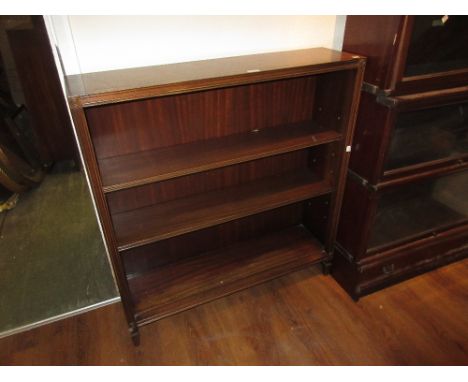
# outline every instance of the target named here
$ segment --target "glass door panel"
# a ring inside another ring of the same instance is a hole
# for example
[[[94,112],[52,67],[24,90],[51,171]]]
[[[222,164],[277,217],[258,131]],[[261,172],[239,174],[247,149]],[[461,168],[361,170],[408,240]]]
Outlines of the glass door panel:
[[[456,16],[440,15],[428,16],[415,16],[414,21],[404,76],[406,77],[434,73],[444,72],[459,69],[468,68],[468,16]]]
[[[385,193],[380,197],[370,239],[369,249],[399,241],[402,241],[416,235],[441,229],[468,219],[468,171],[425,181],[421,183],[405,185],[397,190]]]
[[[461,156],[468,153],[468,103],[452,105],[409,112],[403,112],[398,115],[393,130],[386,162],[384,166],[385,171],[445,158]]]

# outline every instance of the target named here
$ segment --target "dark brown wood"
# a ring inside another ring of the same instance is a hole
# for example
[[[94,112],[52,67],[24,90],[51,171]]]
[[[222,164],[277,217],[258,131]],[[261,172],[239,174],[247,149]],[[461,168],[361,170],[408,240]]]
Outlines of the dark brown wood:
[[[278,175],[289,175],[311,171],[315,174],[314,178],[329,181],[322,171],[324,157],[327,156],[321,145],[307,150],[299,150],[284,154],[264,158],[229,166],[162,181],[118,191],[107,193],[106,197],[112,214],[133,210],[148,206],[216,191],[222,192],[227,189],[248,184],[260,180]]]
[[[353,298],[357,299],[368,294],[441,266],[468,257],[468,225],[461,226],[432,235],[427,235],[417,240],[410,241],[403,245],[385,251],[381,251],[374,255],[355,262],[350,261],[348,256],[343,248],[338,247],[333,266],[333,276],[350,294]]]
[[[379,189],[368,187],[353,176],[348,177],[338,233],[338,242],[341,252],[356,260],[389,250],[423,238],[435,238],[438,234],[457,226],[463,225],[468,222],[468,215],[460,203],[463,199],[463,188],[468,178],[468,171],[458,169],[442,173],[437,176],[428,176],[408,182]],[[437,186],[438,193],[451,195],[456,194],[459,199],[456,205],[459,211],[434,199],[434,191],[428,193],[432,189]],[[400,197],[392,201],[388,208],[378,208],[381,198],[392,200],[391,196],[399,193]],[[370,234],[371,229],[384,232],[388,232],[379,241],[377,237],[372,238]],[[454,186],[448,187],[451,179],[459,182]]]
[[[449,173],[458,170],[462,168],[466,168],[466,164],[468,163],[468,154],[460,154],[458,156],[440,159],[408,166],[400,169],[388,170],[384,172],[384,177],[387,181],[379,183],[374,187],[377,189],[382,189],[386,187],[407,182],[409,180],[420,179],[428,176],[432,176]]]
[[[468,68],[449,70],[420,75],[405,75],[405,69],[408,58],[408,52],[416,16],[347,16],[343,48],[344,50],[368,57],[366,74],[364,80],[374,87],[375,92],[387,94],[407,94],[466,85],[468,79]],[[460,43],[464,44],[466,40],[464,36],[460,36]],[[432,52],[427,52],[427,57],[430,58]]]
[[[300,123],[309,124],[313,128],[313,111],[316,83],[321,77],[309,76],[305,77],[238,86],[184,94],[158,97],[149,99],[89,108],[86,112],[97,155],[99,159],[196,142],[259,130],[280,127],[288,129],[289,125]],[[318,130],[332,130],[327,124],[321,124]],[[340,103],[341,99],[333,101]]]
[[[417,179],[459,169],[466,165],[468,158],[468,152],[461,152],[450,154],[445,157],[425,161],[389,170],[385,170],[385,163],[388,158],[392,135],[395,134],[395,124],[404,113],[441,108],[445,106],[458,105],[462,106],[468,103],[468,86],[452,88],[392,97],[384,97],[384,103],[373,95],[367,93],[363,93],[361,100],[358,118],[356,124],[356,132],[353,144],[353,149],[349,164],[350,169],[379,189]],[[454,141],[466,138],[462,137],[453,137]],[[426,121],[427,129],[429,134],[430,128]],[[429,142],[434,138],[428,137]]]
[[[138,342],[138,324],[147,323],[319,261],[329,260],[339,215],[349,150],[365,60],[359,56],[319,49],[249,56],[86,75],[67,79],[73,88],[70,99],[76,110],[74,114],[105,234],[121,292],[132,337]],[[236,275],[232,283],[221,289],[211,281],[223,275]],[[235,250],[243,253],[242,267],[233,259]],[[170,293],[171,305],[164,299],[164,288],[174,291]],[[299,228],[301,235],[283,234]],[[264,243],[270,243],[267,251],[261,255]],[[172,287],[167,283],[179,271]],[[75,88],[76,82],[82,82],[85,88]],[[321,217],[315,217],[314,205]],[[318,245],[314,232],[322,242]]]
[[[313,239],[308,231],[301,226],[297,226],[292,228],[228,247],[220,251],[211,252],[160,267],[145,275],[129,279],[130,288],[135,297],[138,323],[142,325],[211,300],[230,294],[250,286],[272,279],[290,272],[300,267],[313,264],[323,260],[323,251],[321,245]]]
[[[398,33],[393,43],[394,49],[392,60],[388,68],[387,77],[388,81],[384,92],[387,93],[397,92],[404,77],[404,73],[407,59],[411,36],[413,30],[414,18],[413,16],[400,16]]]
[[[85,168],[90,180],[91,189],[96,206],[99,213],[98,216],[111,260],[115,278],[121,296],[126,318],[130,327],[136,327],[134,315],[133,300],[130,293],[126,279],[125,273],[121,259],[118,254],[115,238],[113,231],[111,218],[104,194],[102,192],[102,183],[95,155],[86,122],[84,110],[78,99],[74,99],[70,101],[70,109],[76,129],[79,142],[84,161]]]
[[[39,137],[46,147],[46,152],[42,153],[43,159],[56,161],[61,160],[73,159],[79,162],[79,157],[59,77],[56,68],[51,46],[42,16],[32,16],[32,24],[28,27],[7,30],[8,41],[12,52],[28,111],[31,115],[31,120]]]
[[[408,94],[412,92],[429,91],[432,89],[443,89],[447,87],[457,87],[467,83],[468,79],[468,69],[461,69],[448,72],[408,77],[404,77],[399,84],[398,89],[394,94]]]
[[[103,179],[104,192],[108,192],[142,185],[235,164],[327,143],[341,139],[340,133],[332,130],[319,131],[310,123],[292,126],[259,130],[196,142],[102,159],[99,163]]]
[[[401,192],[405,190],[412,191],[425,183],[450,176],[455,177],[467,177],[467,170],[457,171],[444,171],[443,177],[435,178],[433,174],[418,180],[377,190],[361,185],[356,177],[349,177],[347,182],[337,239],[333,277],[355,298],[362,296],[440,266],[468,256],[468,249],[466,245],[468,238],[468,216],[460,204],[460,212],[434,199],[426,198],[421,194],[416,201],[414,195],[390,205],[391,209],[379,208],[381,199],[389,193]],[[441,184],[438,188],[439,192],[451,191],[447,185]],[[463,200],[463,188],[457,196]]]
[[[373,85],[381,89],[388,89],[390,86],[390,73],[396,55],[395,44],[397,40],[401,38],[400,30],[402,22],[403,16],[357,16],[347,15],[343,45],[343,50],[360,54],[367,57],[366,69],[364,76],[364,81]]]
[[[235,85],[248,84],[285,78],[291,78],[352,68],[364,58],[344,52],[335,51],[323,48],[315,48],[301,50],[250,55],[183,63],[82,74],[67,77],[69,97],[80,97],[84,105],[101,104],[146,98],[177,93],[227,87]]]
[[[0,364],[6,365],[281,365],[467,365],[468,353],[468,295],[468,259],[433,271],[368,296],[354,303],[332,278],[321,275],[318,267],[311,267],[197,307],[141,328],[141,345],[135,349],[126,332],[126,323],[118,303],[5,338],[0,339]]]
[[[340,223],[338,229],[336,246],[342,249],[341,252],[349,254],[349,258],[357,259],[365,255],[367,249],[369,234],[377,206],[377,194],[365,189],[365,187],[359,184],[358,180],[348,175],[343,200],[343,205],[340,214]]]
[[[393,176],[387,181],[380,182],[373,187],[376,190],[383,190],[393,186],[404,185],[410,182],[423,180],[429,178],[444,175],[446,175],[463,170],[468,168],[468,163],[466,160],[467,156],[464,155],[454,159],[449,158],[439,162],[430,162],[423,166],[418,166],[416,168],[409,168],[404,171],[397,172],[392,174]]]
[[[418,110],[436,106],[441,106],[448,105],[459,102],[467,101],[468,97],[468,86],[463,86],[459,87],[433,90],[419,93],[416,93],[386,97],[378,97],[377,101],[391,108],[395,108],[399,111]]]
[[[316,206],[315,197],[313,200],[297,203],[214,226],[150,244],[120,252],[125,265],[127,277],[131,278],[151,271],[155,268],[196,256],[199,254],[216,251],[221,251],[238,243],[252,240],[302,224],[305,205],[314,215],[318,212],[313,210]],[[306,225],[310,232],[318,233],[317,239],[322,242],[324,234]],[[320,223],[320,228],[324,231],[323,219]],[[326,219],[329,213],[325,212]]]
[[[119,250],[124,250],[154,242],[244,217],[325,194],[331,192],[331,187],[327,182],[319,180],[310,171],[288,175],[280,175],[233,188],[193,196],[130,211],[123,212],[112,216]]]
[[[468,156],[467,145],[468,73],[468,68],[460,69],[460,63],[468,63],[463,46],[466,36],[460,36],[460,40],[449,39],[440,57],[455,59],[453,51],[460,55],[461,60],[455,70],[437,70],[444,65],[433,64],[430,48],[439,42],[427,40],[427,46],[415,46],[417,28],[426,28],[424,16],[348,16],[344,40],[344,48],[368,56],[366,80],[360,106],[337,237],[333,276],[355,298],[466,256],[466,227],[468,216],[463,197],[467,183]],[[421,69],[409,66],[421,62],[433,65]],[[430,31],[447,35],[443,26],[436,32],[433,22]],[[432,70],[433,74],[413,75],[419,71]],[[458,18],[452,25],[464,27]]]
[[[336,116],[336,123],[341,126],[345,136],[343,140],[335,144],[333,150],[329,152],[328,162],[325,168],[327,172],[327,176],[332,179],[331,183],[335,187],[335,191],[332,195],[330,203],[330,218],[328,219],[325,243],[326,250],[331,254],[333,253],[336,237],[344,192],[345,184],[352,144],[355,124],[357,116],[365,65],[365,61],[360,62],[360,69],[354,73],[348,73],[348,77],[341,80],[339,92],[344,99],[343,105],[338,108],[338,113],[331,116]],[[325,100],[336,97],[335,96],[329,86],[326,91],[327,96]],[[330,102],[324,102],[328,109],[331,105]],[[332,165],[333,160],[337,162]]]
[[[350,159],[349,168],[363,178],[373,184],[377,183],[380,179],[385,155],[384,145],[388,145],[389,137],[389,130],[388,126],[393,126],[395,118],[395,113],[391,113],[389,109],[377,103],[374,95],[363,92],[360,102],[359,111],[356,123],[355,135],[353,141],[352,151]]]
[[[330,214],[330,203],[331,201],[330,194],[328,194],[318,197],[305,201],[306,205],[303,211],[303,216],[301,221],[304,225],[309,231],[314,233],[314,235],[320,242],[325,243],[328,233],[327,228],[328,230],[327,222],[329,218]]]

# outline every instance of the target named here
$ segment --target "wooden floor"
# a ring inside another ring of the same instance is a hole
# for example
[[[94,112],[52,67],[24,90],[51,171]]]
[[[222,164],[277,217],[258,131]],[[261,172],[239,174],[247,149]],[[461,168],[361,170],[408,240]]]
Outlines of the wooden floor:
[[[165,319],[141,329],[141,347],[133,347],[127,331],[120,305],[116,304],[0,340],[0,364],[46,364],[189,365],[436,365],[468,365],[468,259],[420,276],[362,299],[357,303],[353,302],[329,276],[323,276],[317,268],[301,271]]]

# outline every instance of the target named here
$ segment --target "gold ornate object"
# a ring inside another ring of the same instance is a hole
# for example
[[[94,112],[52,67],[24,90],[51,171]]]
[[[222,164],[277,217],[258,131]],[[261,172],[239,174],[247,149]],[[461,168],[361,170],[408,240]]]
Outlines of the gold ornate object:
[[[16,205],[18,201],[19,197],[19,195],[18,193],[14,193],[5,201],[0,202],[0,213],[4,212],[5,211],[13,209]]]

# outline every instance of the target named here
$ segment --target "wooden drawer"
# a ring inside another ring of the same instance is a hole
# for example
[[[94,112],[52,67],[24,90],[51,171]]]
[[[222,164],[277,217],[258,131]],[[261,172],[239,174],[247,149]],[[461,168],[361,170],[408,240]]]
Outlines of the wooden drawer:
[[[342,248],[338,247],[335,253],[332,273],[339,283],[356,299],[362,296],[373,292],[386,286],[391,285],[429,270],[463,258],[468,255],[468,224],[451,229],[434,236],[425,238],[384,252],[378,253],[355,263],[351,259]]]

